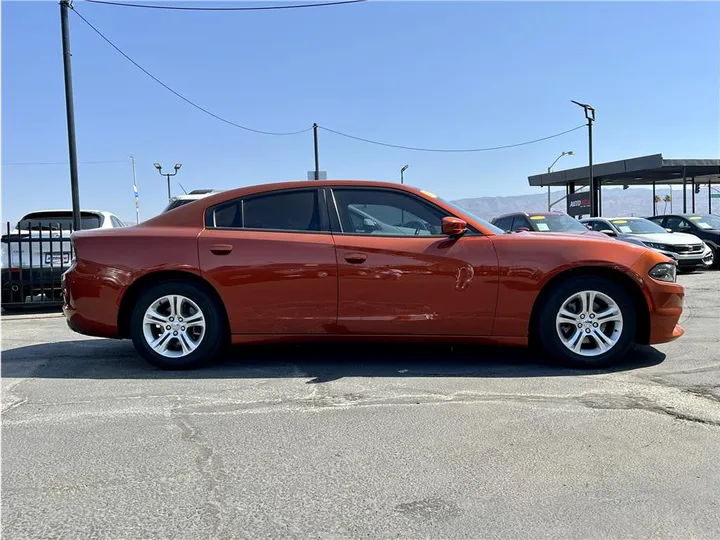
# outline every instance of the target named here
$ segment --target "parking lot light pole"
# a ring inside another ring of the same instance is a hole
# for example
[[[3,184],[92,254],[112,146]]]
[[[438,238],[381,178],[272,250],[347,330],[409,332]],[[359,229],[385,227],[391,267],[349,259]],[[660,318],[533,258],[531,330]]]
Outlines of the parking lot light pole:
[[[548,168],[548,174],[550,174],[552,168],[560,159],[566,155],[574,155],[574,151],[563,151]],[[550,211],[551,207],[551,189],[549,184],[548,186],[548,211]]]
[[[174,173],[162,173],[162,166],[158,163],[154,163],[154,166],[162,176],[166,176],[167,180],[168,201],[171,202],[171,196],[170,177],[175,176],[178,172],[181,167],[180,163],[174,164]]]
[[[595,110],[592,106],[573,100],[571,102],[583,108],[587,122],[588,130],[589,158],[589,165],[588,182],[590,190],[590,217],[598,217],[599,215],[598,192],[596,182],[593,173],[593,154],[592,131],[592,126],[595,119]]]
[[[408,169],[409,167],[409,165],[405,164],[400,170],[400,174],[401,184],[404,184],[404,171]]]

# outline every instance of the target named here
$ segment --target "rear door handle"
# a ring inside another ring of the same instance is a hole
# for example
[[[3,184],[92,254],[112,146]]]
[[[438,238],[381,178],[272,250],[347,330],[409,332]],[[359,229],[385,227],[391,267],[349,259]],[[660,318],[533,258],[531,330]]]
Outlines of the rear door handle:
[[[344,259],[348,262],[354,264],[360,264],[366,261],[368,255],[361,253],[348,253],[344,255]]]
[[[210,247],[210,251],[215,254],[220,255],[225,255],[231,253],[233,249],[233,246],[228,244],[212,244]]]

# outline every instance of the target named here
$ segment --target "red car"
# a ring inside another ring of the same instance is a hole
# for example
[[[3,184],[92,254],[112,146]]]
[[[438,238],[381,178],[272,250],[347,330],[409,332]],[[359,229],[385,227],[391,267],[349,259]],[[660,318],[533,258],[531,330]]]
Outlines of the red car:
[[[536,342],[551,359],[576,366],[594,368],[615,362],[635,343],[654,344],[672,341],[684,333],[679,325],[685,290],[676,282],[674,262],[653,250],[604,238],[552,233],[509,234],[433,194],[403,185],[364,181],[305,181],[255,186],[213,194],[129,228],[76,232],[72,236],[77,257],[63,277],[64,311],[70,328],[84,335],[132,339],[138,352],[150,363],[165,369],[189,368],[211,361],[227,343],[312,340],[425,340],[468,341],[522,346]]]

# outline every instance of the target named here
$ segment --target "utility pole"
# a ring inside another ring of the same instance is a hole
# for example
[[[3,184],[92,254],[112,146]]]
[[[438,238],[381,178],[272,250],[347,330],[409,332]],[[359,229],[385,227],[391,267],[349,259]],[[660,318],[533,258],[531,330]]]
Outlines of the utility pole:
[[[72,84],[70,41],[68,14],[68,9],[72,7],[72,0],[60,0],[61,27],[64,71],[64,80],[69,153],[73,225],[73,231],[82,229],[79,195],[77,153],[76,142],[74,112],[74,102]]]
[[[402,184],[404,184],[404,171],[408,169],[410,165],[406,164],[400,170],[401,185]]]
[[[314,177],[315,181],[319,180],[319,159],[318,136],[318,124],[314,122],[313,127],[314,151],[314,160],[315,164]]]
[[[170,177],[175,176],[178,172],[182,165],[178,163],[174,165],[174,173],[162,173],[162,166],[158,163],[154,163],[154,167],[157,169],[161,176],[166,176],[167,180],[168,201],[170,204],[171,200]]]
[[[135,203],[136,215],[136,224],[139,224],[139,201],[138,190],[136,180],[136,173],[134,156],[130,155],[132,165],[133,179],[133,187]]]
[[[595,109],[590,105],[571,100],[571,102],[583,108],[585,113],[585,117],[587,121],[588,131],[589,157],[589,177],[590,199],[590,217],[599,217],[598,191],[593,172],[593,153],[592,130],[592,126],[595,119]]]

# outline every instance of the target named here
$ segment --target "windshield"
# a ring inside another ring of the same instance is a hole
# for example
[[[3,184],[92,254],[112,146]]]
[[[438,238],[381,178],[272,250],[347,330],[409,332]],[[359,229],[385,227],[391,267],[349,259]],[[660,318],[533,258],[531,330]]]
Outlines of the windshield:
[[[441,201],[445,204],[452,208],[457,210],[462,213],[463,213],[475,221],[482,225],[496,234],[500,235],[502,234],[507,234],[501,229],[481,218],[464,208],[458,205],[438,197],[437,200]]]
[[[568,215],[530,215],[529,220],[534,230],[541,232],[580,232],[584,233],[588,231],[586,227],[578,221]]]
[[[696,216],[690,216],[688,219],[697,226],[702,229],[720,229],[720,216],[709,214],[708,215]]]
[[[621,234],[645,234],[668,233],[665,229],[655,223],[645,219],[611,219],[610,222]]]

